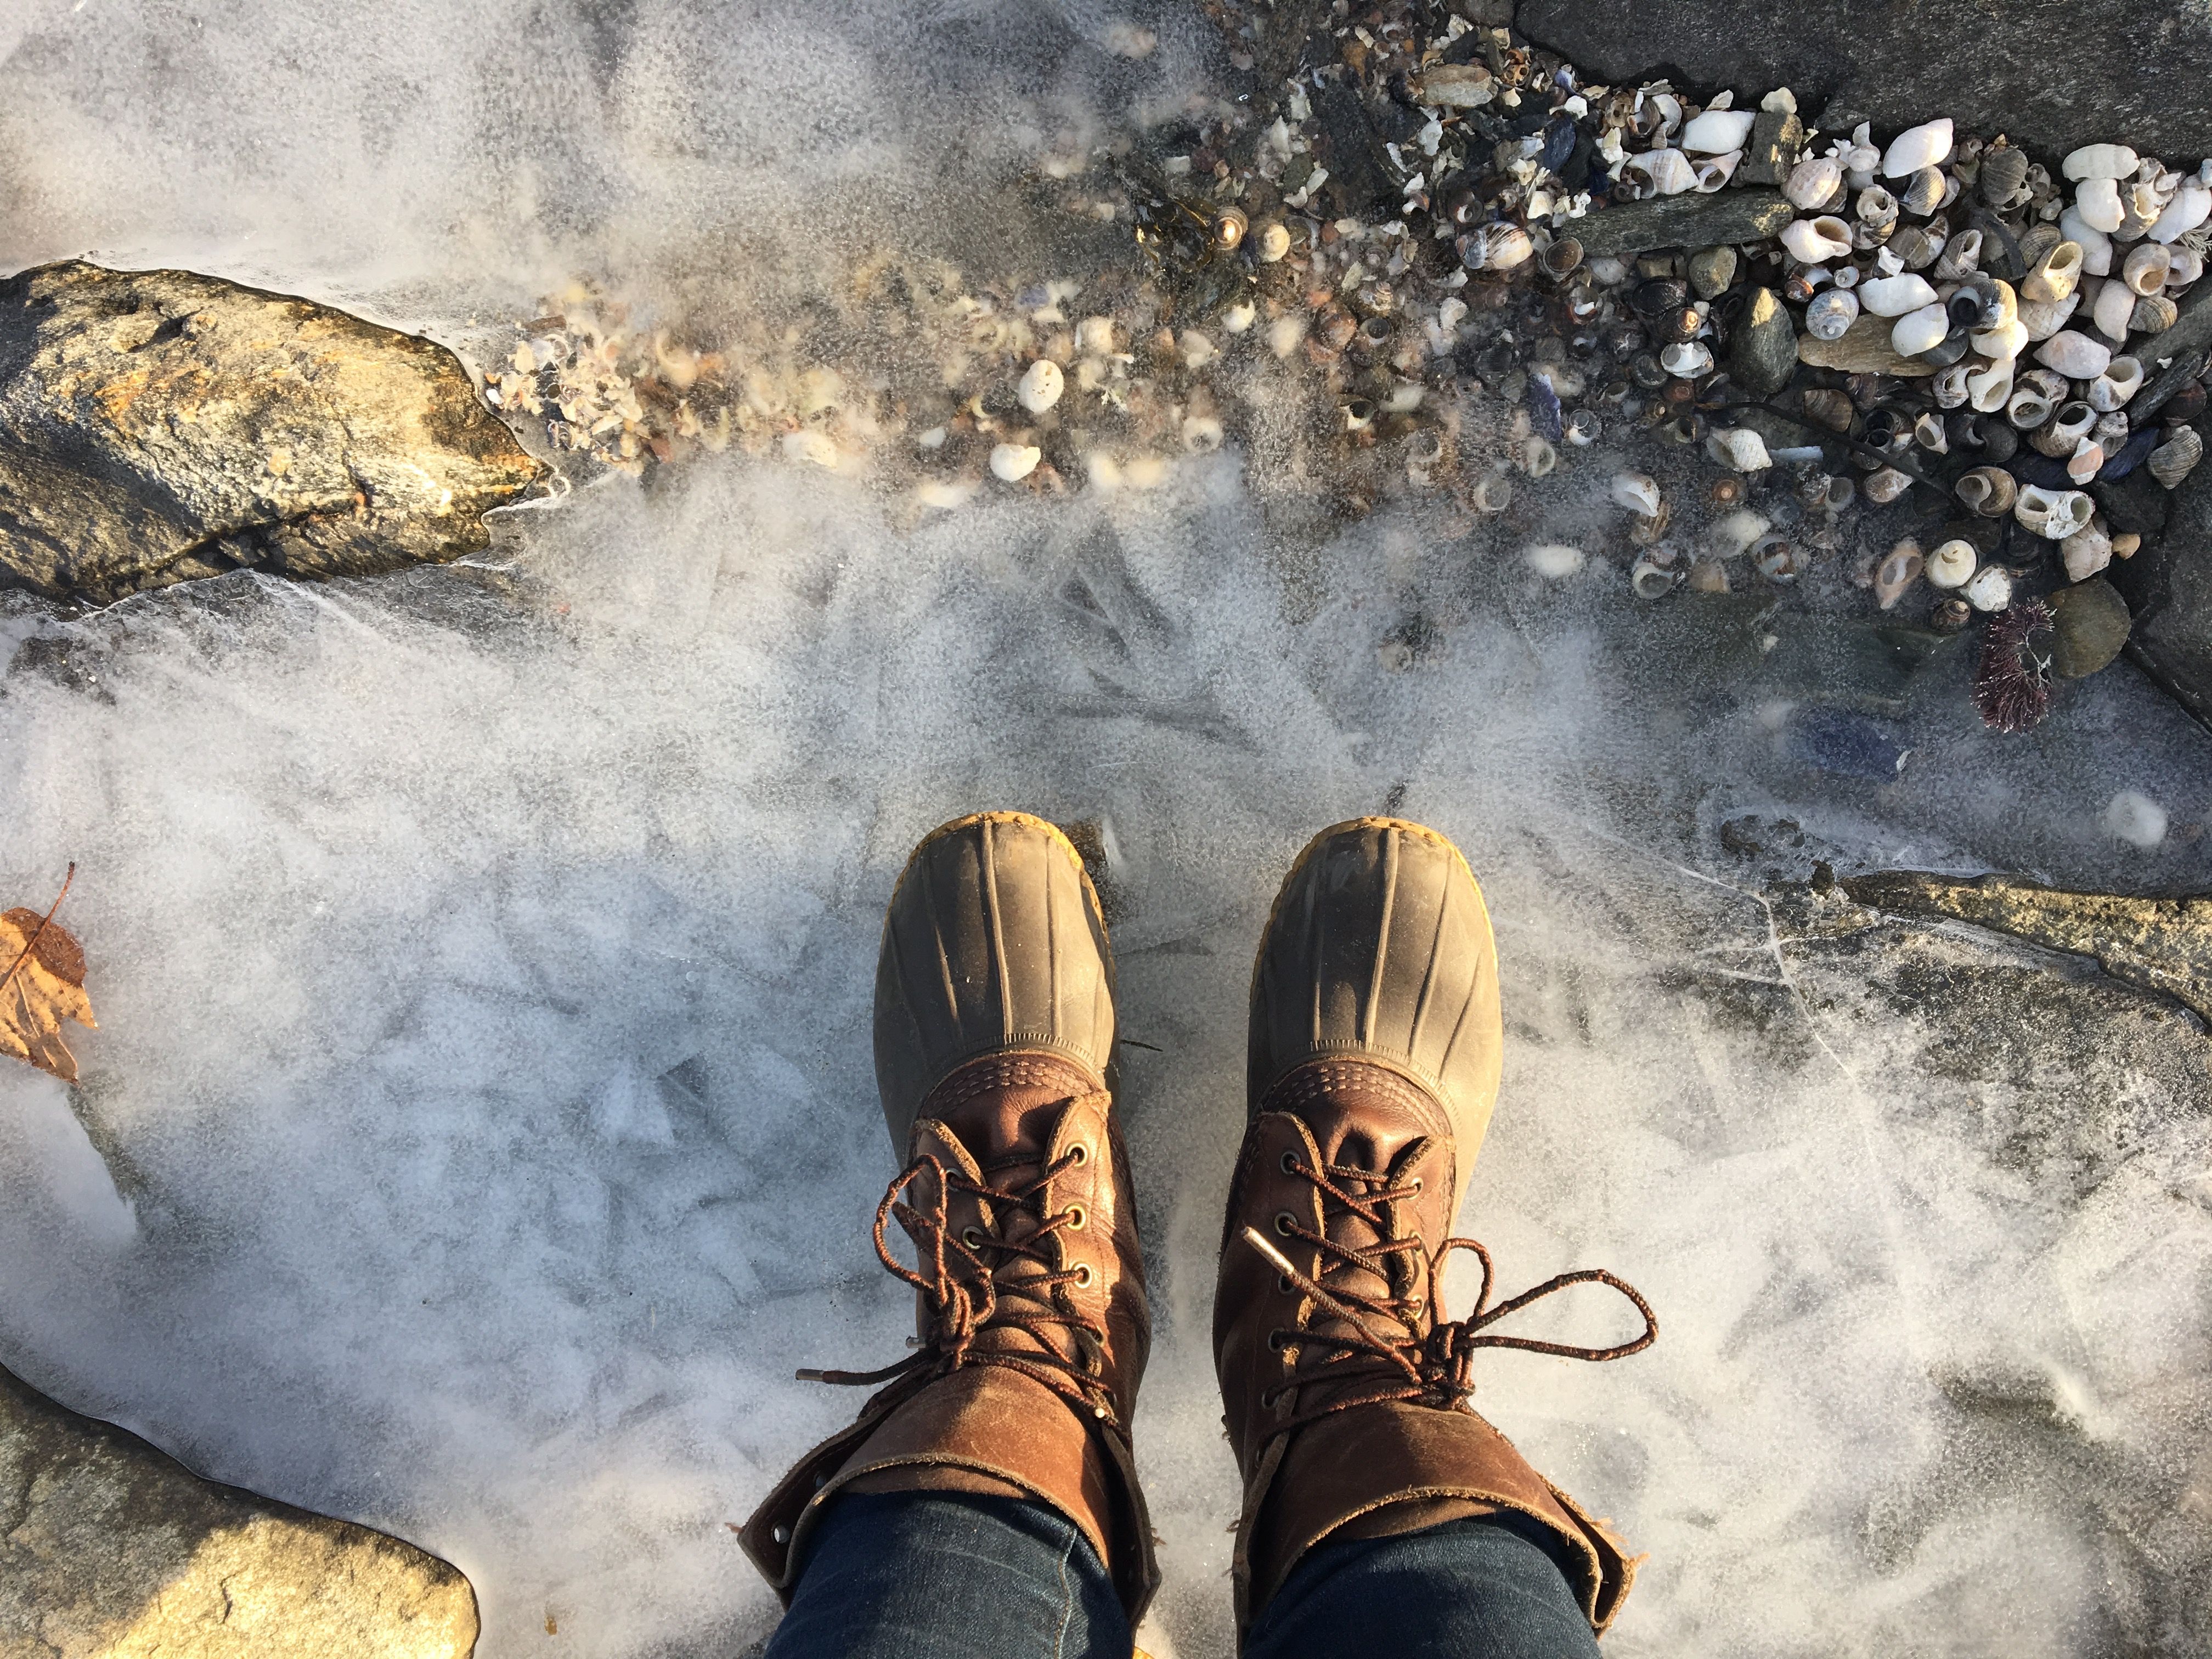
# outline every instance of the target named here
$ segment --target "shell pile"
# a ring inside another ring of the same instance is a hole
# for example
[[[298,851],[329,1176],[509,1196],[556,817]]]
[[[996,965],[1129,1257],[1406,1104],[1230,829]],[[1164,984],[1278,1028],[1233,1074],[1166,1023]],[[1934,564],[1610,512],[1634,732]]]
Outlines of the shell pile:
[[[952,510],[984,492],[1146,487],[1190,455],[1238,444],[1252,482],[1357,514],[1389,495],[1424,495],[1526,531],[1537,522],[1523,488],[1593,451],[1624,517],[1613,559],[1643,599],[1832,574],[1885,611],[1913,601],[1947,632],[2133,554],[2138,540],[2106,522],[2097,493],[2140,470],[2170,490],[2201,459],[2202,362],[2160,349],[2212,245],[2212,160],[2185,170],[2114,142],[2039,161],[2002,137],[1959,136],[1946,118],[1886,134],[1814,131],[1784,88],[1740,110],[1726,91],[1702,103],[1666,82],[1598,86],[1512,33],[1408,0],[1339,9],[1310,40],[1277,40],[1273,9],[1213,0],[1244,85],[1104,144],[1045,141],[1037,179],[1055,209],[1122,237],[1119,265],[993,284],[888,258],[854,270],[834,329],[758,331],[703,353],[638,331],[580,293],[531,328],[492,393],[504,409],[546,417],[554,442],[627,470],[726,445],[872,476],[926,511]],[[1682,461],[1694,454],[1715,476],[1685,490]],[[1908,537],[1882,528],[1889,507],[1921,519]]]

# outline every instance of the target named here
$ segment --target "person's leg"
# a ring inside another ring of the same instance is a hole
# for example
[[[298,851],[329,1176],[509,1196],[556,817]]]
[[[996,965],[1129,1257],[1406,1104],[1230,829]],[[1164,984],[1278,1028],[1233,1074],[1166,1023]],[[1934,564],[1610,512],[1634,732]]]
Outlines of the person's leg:
[[[1596,1659],[1599,1650],[1589,1621],[1569,1586],[1566,1569],[1544,1527],[1516,1516],[1455,1520],[1423,1531],[1376,1539],[1323,1543],[1308,1552],[1267,1607],[1243,1648],[1243,1659],[1336,1659],[1351,1653],[1378,1653],[1394,1659]]]
[[[999,812],[963,817],[926,836],[900,876],[886,913],[877,974],[873,1042],[881,1106],[902,1170],[878,1209],[874,1242],[885,1267],[918,1291],[919,1329],[910,1354],[878,1372],[800,1372],[823,1382],[880,1386],[854,1425],[805,1455],[744,1525],[742,1546],[792,1609],[794,1644],[833,1627],[842,1652],[891,1652],[920,1601],[955,1595],[971,1616],[1031,1627],[1056,1595],[1062,1567],[1033,1562],[1036,1547],[1099,1564],[1129,1626],[1139,1620],[1158,1580],[1148,1526],[1128,1432],[1150,1338],[1149,1307],[1127,1157],[1115,1099],[1114,970],[1102,914],[1077,850],[1054,826],[1026,814]],[[1006,1501],[953,1509],[963,1528],[944,1539],[916,1527],[928,1504],[879,1504],[874,1498],[918,1494]],[[893,1225],[907,1233],[915,1262],[906,1266],[888,1242]],[[1013,1552],[1006,1571],[975,1571],[1001,1546]],[[895,1582],[908,1567],[919,1577],[911,1593]],[[1019,1548],[1007,1525],[1032,1536]]]
[[[1324,830],[1299,857],[1276,900],[1256,960],[1250,1007],[1247,1133],[1232,1180],[1215,1301],[1215,1351],[1228,1431],[1246,1486],[1232,1565],[1239,1627],[1269,1656],[1358,1650],[1407,1656],[1583,1655],[1618,1611],[1634,1567],[1619,1540],[1548,1482],[1491,1425],[1466,1407],[1475,1350],[1503,1345],[1602,1360],[1637,1351],[1656,1332],[1643,1299],[1607,1273],[1571,1273],[1492,1310],[1487,1252],[1450,1237],[1498,1091],[1503,1036],[1495,949],[1481,893],[1455,847],[1431,829],[1393,819],[1363,819]],[[1578,1349],[1490,1334],[1498,1317],[1568,1283],[1612,1284],[1645,1316],[1644,1334],[1608,1350]],[[1438,1306],[1444,1258],[1455,1247],[1480,1255],[1485,1282],[1474,1314],[1449,1322]]]
[[[1129,1659],[1131,1631],[1111,1580],[1080,1529],[1051,1505],[1032,1501],[932,1492],[844,1494],[830,1504],[815,1529],[791,1607],[772,1638],[763,1659]]]

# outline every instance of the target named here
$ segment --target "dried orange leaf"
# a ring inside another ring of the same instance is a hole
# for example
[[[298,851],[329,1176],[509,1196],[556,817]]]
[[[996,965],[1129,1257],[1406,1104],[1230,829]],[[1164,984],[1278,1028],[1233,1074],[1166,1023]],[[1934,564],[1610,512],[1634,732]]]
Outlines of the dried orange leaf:
[[[70,1019],[91,1030],[97,1027],[83,988],[85,960],[79,942],[46,915],[20,907],[0,915],[0,1050],[67,1081],[77,1080],[76,1062],[59,1035],[63,1020]]]

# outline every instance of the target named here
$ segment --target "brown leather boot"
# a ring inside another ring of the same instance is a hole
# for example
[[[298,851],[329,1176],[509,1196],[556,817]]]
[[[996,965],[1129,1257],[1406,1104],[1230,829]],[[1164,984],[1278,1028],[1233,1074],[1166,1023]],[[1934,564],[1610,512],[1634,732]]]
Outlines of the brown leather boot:
[[[1126,1152],[1113,1098],[1115,1021],[1113,963],[1097,896],[1074,848],[1054,825],[1025,814],[997,811],[956,820],[922,841],[900,878],[887,913],[878,965],[874,1038],[879,1091],[894,1147],[909,1160],[878,1206],[874,1238],[884,1266],[918,1291],[919,1348],[905,1361],[874,1373],[800,1372],[800,1377],[843,1383],[886,1382],[852,1426],[809,1451],[744,1524],[742,1545],[787,1603],[811,1527],[836,1492],[931,1490],[1042,1498],[1080,1527],[1109,1567],[1133,1627],[1157,1584],[1151,1531],[1131,1455],[1128,1427],[1150,1340],[1150,1316]],[[915,1245],[916,1268],[898,1261],[885,1235],[895,1219]]]
[[[1618,1539],[1534,1471],[1503,1436],[1466,1405],[1474,1350],[1502,1346],[1601,1360],[1641,1350],[1656,1333],[1643,1298],[1607,1273],[1569,1273],[1492,1309],[1490,1258],[1480,1244],[1449,1237],[1498,1094],[1503,1042],[1495,951],[1483,896],[1459,852],[1444,836],[1417,824],[1376,817],[1336,825],[1313,840],[1285,879],[1258,953],[1251,1004],[1246,1135],[1231,1185],[1215,1304],[1215,1350],[1228,1430],[1246,1486],[1233,1567],[1240,1629],[1249,1627],[1304,1553],[1325,1540],[1387,1536],[1510,1509],[1557,1534],[1585,1613],[1601,1632],[1615,1615],[1634,1571]],[[1583,1349],[1489,1334],[1491,1323],[1551,1291],[1592,1279],[1621,1289],[1645,1316],[1643,1335],[1610,1350]],[[1442,1321],[1437,1304],[1443,1263],[1454,1247],[1474,1250],[1485,1273],[1476,1311],[1463,1321]]]

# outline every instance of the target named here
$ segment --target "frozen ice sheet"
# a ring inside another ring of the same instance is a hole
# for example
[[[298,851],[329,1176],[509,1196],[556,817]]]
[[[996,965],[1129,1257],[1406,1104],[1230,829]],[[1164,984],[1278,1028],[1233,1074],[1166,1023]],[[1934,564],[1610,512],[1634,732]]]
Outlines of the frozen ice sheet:
[[[2078,884],[2207,886],[2212,744],[2122,665],[2074,691],[2029,738],[1985,735],[1947,660],[1890,728],[1908,764],[1887,781],[1801,721],[1847,668],[1747,600],[1632,607],[1601,561],[1550,582],[1501,537],[1447,543],[1418,514],[1391,512],[1318,548],[1273,544],[1229,454],[1150,495],[989,506],[908,527],[861,486],[727,458],[524,518],[485,568],[301,589],[241,575],[56,629],[18,611],[4,630],[68,638],[5,680],[0,747],[7,902],[37,901],[70,858],[100,1019],[76,1092],[13,1067],[0,1080],[0,1358],[69,1404],[127,1421],[207,1474],[400,1531],[462,1565],[482,1595],[486,1659],[541,1651],[548,1622],[590,1654],[741,1653],[774,1616],[728,1528],[854,1397],[789,1381],[795,1366],[895,1358],[908,1308],[872,1259],[866,1224],[891,1161],[872,1100],[866,1006],[879,908],[912,840],[946,816],[998,803],[1102,823],[1113,849],[1133,1145],[1162,1328],[1137,1427],[1170,1576],[1149,1648],[1192,1659],[1225,1652],[1233,1484],[1206,1349],[1218,1206],[1237,1134],[1248,955],[1279,872],[1314,828],[1384,807],[1439,824],[1468,849],[1498,915],[1510,1030],[1505,1096],[1466,1215],[1514,1285],[1594,1262],[1638,1282],[1663,1320],[1650,1354],[1603,1368],[1507,1354],[1484,1367],[1479,1400],[1544,1468],[1653,1554],[1615,1641],[1621,1654],[2185,1654],[2207,1640],[2209,1086],[2162,1060],[2199,1034],[2141,1015],[2103,1066],[2056,1066],[2025,1033],[2019,1079],[1962,1075],[1948,1032],[1777,927],[1759,876],[1812,866],[2017,869]],[[583,269],[697,297],[740,238],[754,283],[804,288],[812,252],[1060,129],[1185,89],[1199,36],[1162,14],[1154,57],[1108,61],[1101,7],[717,6],[616,3],[191,8],[54,0],[0,21],[0,265],[80,252],[190,264],[462,328]],[[2169,814],[2155,848],[2110,834],[2107,805],[2134,788]],[[1580,533],[1563,483],[1544,540]]]

